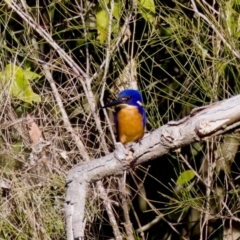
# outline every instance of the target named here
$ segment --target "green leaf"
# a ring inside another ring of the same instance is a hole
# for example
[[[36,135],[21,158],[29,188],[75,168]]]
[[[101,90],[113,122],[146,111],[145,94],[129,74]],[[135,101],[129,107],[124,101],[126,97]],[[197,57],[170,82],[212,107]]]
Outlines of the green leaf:
[[[12,74],[16,75],[13,78],[11,89],[11,96],[13,97],[17,97],[17,98],[26,102],[32,103],[31,96],[32,98],[32,91],[30,85],[28,81],[25,77],[21,68],[15,67],[16,72]],[[10,71],[12,70],[10,69],[9,69]]]
[[[28,103],[32,103],[33,101],[37,102],[41,102],[41,97],[37,94],[33,92],[30,84],[28,80],[29,79],[31,80],[36,78],[40,76],[39,75],[32,72],[29,69],[25,70],[13,64],[8,64],[5,68],[5,77],[1,72],[0,76],[0,80],[2,84],[7,84],[9,88],[11,98],[16,98]]]
[[[33,80],[37,78],[38,78],[42,77],[38,74],[34,72],[30,71],[30,68],[23,70],[23,73],[26,79],[29,80]]]
[[[96,14],[96,26],[98,34],[98,40],[99,40],[101,44],[105,42],[107,38],[109,25],[109,14],[106,8],[106,7],[110,8],[109,3],[111,1],[107,1],[103,2],[103,0],[99,2],[98,10]],[[119,31],[119,20],[121,15],[122,9],[122,1],[120,0],[116,0],[118,1],[114,1],[114,6],[112,14],[113,14],[112,29],[110,30],[114,33],[120,32]]]
[[[98,36],[98,40],[99,38],[100,43],[104,43],[107,37],[108,29],[109,18],[107,10],[103,8],[101,8],[96,14],[96,21]]]
[[[188,183],[189,181],[195,177],[195,173],[191,170],[187,170],[182,173],[180,175],[177,180],[176,184],[181,185]]]
[[[138,7],[139,11],[142,16],[146,21],[151,23],[154,22],[155,18],[156,10],[154,0],[138,0]]]
[[[32,101],[37,102],[41,102],[41,96],[33,92],[32,93]]]
[[[113,13],[114,19],[115,17],[118,21],[120,18],[120,17],[122,9],[122,1],[120,0],[116,1],[114,1],[114,6]]]
[[[239,26],[239,9],[240,5],[239,1],[227,1],[225,5],[225,14],[226,18],[227,28],[229,31],[231,35],[236,37],[238,36]]]

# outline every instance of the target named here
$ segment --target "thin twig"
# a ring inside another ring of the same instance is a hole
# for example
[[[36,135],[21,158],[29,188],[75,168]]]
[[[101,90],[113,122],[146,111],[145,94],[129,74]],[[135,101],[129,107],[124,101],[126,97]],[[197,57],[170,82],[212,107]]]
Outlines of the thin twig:
[[[41,36],[52,46],[63,60],[72,68],[74,73],[78,76],[78,78],[80,81],[89,104],[92,113],[101,139],[101,142],[104,147],[104,149],[107,149],[107,145],[104,136],[105,136],[101,126],[101,121],[97,113],[96,112],[96,106],[95,97],[92,91],[90,83],[91,81],[90,77],[85,73],[69,55],[62,49],[42,27],[34,21],[32,17],[26,12],[23,11],[18,5],[15,1],[9,1],[5,0],[6,3],[14,10]],[[85,80],[87,80],[87,85],[86,87]]]
[[[123,176],[122,177],[118,179],[118,183],[120,194],[122,205],[123,212],[125,221],[124,225],[127,237],[128,240],[133,240],[135,239],[133,233],[133,228],[129,215],[129,208],[127,200],[126,185],[126,171],[125,171]]]
[[[120,233],[119,228],[115,217],[113,212],[112,205],[109,199],[103,186],[101,181],[98,181],[97,183],[98,191],[101,196],[101,198],[106,199],[103,201],[106,211],[107,211],[110,222],[113,229],[114,235],[116,240],[121,240],[122,238],[121,231]]]
[[[118,36],[111,49],[110,56],[112,56],[112,53],[116,51],[117,51],[117,50],[121,44],[120,44],[122,40],[122,38],[125,34],[130,23],[130,21],[132,17],[132,11],[131,11],[128,16],[127,16],[123,26],[121,29],[121,30]],[[106,59],[104,59],[99,68],[98,71],[95,72],[92,76],[91,78],[90,76],[90,82],[91,82],[99,76],[99,75],[102,71],[102,70],[106,64]]]
[[[88,33],[87,35],[87,29],[85,21],[84,12],[83,0],[80,1],[81,6],[80,7],[78,1],[75,1],[75,2],[78,7],[80,12],[80,16],[82,21],[84,34],[85,41],[86,47],[86,73],[89,77],[90,65],[90,61],[89,50],[89,46],[87,37]]]
[[[197,7],[194,1],[195,0],[191,0],[193,11],[200,17],[207,22],[214,31],[222,41],[229,49],[234,54],[236,58],[240,59],[240,56],[237,50],[234,49],[227,41],[217,28],[213,23],[213,22],[206,17],[207,16],[198,11]]]
[[[86,74],[76,63],[66,52],[62,49],[42,27],[34,21],[34,19],[27,13],[22,10],[18,4],[14,1],[3,0],[15,11],[16,11],[19,16],[23,19],[42,37],[53,47],[62,59],[72,68],[74,72],[77,76],[82,75],[85,79],[90,77],[86,75]]]
[[[102,198],[104,199],[103,202],[104,205],[108,215],[114,233],[115,239],[119,240],[123,238],[122,237],[112,208],[111,202],[106,192],[104,186],[103,188],[102,183],[98,182],[97,184],[99,193],[100,193]],[[109,17],[108,33],[107,38],[106,52],[105,65],[105,69],[103,79],[103,85],[102,89],[105,89],[106,79],[106,78],[108,71],[110,62],[111,46],[111,40],[112,26],[113,14],[114,2],[115,1],[111,0],[110,5],[110,9],[108,9],[106,2],[104,8],[107,9]],[[102,139],[103,148],[105,152],[105,153],[109,153],[106,142],[105,138]],[[112,137],[115,141],[114,134],[111,127],[110,130]],[[87,82],[87,87],[90,88],[91,84],[91,80]],[[104,113],[107,120],[108,120],[108,116],[107,115],[106,110],[104,110]],[[102,132],[102,137],[104,136]]]
[[[109,10],[108,8],[106,2],[104,7],[107,9],[109,17],[109,21],[108,30],[106,47],[105,51],[106,53],[105,64],[104,73],[102,81],[102,90],[100,99],[102,106],[104,105],[103,101],[104,91],[105,93],[106,80],[108,72],[110,62],[111,52],[112,54],[111,47],[111,40],[112,26],[113,14],[114,2],[115,1],[111,0],[111,5]],[[116,141],[115,136],[113,130],[111,126],[111,123],[108,116],[106,109],[103,109],[104,114],[105,118],[107,121],[112,139],[115,145]]]
[[[42,64],[42,68],[46,77],[49,82],[52,89],[53,93],[61,112],[63,121],[64,121],[64,125],[69,133],[71,134],[71,136],[74,140],[82,157],[85,161],[89,161],[90,159],[89,155],[83,143],[72,127],[65,109],[62,102],[61,97],[58,91],[57,87],[47,64]]]

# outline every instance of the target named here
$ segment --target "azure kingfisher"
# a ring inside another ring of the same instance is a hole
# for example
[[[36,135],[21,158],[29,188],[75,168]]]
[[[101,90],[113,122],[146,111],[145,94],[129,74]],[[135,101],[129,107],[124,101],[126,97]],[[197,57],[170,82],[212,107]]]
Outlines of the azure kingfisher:
[[[116,100],[107,104],[103,108],[111,107],[112,106],[116,106],[116,111],[114,114],[114,120],[117,130],[118,139],[123,145],[139,140],[143,137],[146,124],[146,113],[142,101],[142,97],[139,91],[132,89],[127,89],[120,92]]]

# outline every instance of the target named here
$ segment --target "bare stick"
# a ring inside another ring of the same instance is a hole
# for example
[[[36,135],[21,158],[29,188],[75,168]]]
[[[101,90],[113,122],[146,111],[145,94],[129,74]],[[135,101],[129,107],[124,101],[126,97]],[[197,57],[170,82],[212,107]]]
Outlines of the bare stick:
[[[46,77],[49,82],[52,89],[53,93],[61,112],[63,121],[64,121],[64,124],[67,130],[71,135],[71,136],[74,140],[78,148],[81,155],[84,160],[88,161],[90,158],[86,149],[83,143],[72,127],[67,114],[63,105],[61,98],[54,80],[53,81],[52,75],[49,70],[48,66],[45,64],[42,65],[42,67]]]
[[[205,15],[198,11],[197,7],[194,0],[191,0],[192,5],[193,9],[194,12],[200,17],[207,22],[214,31],[223,42],[235,56],[236,57],[239,59],[240,59],[240,55],[238,51],[234,49],[233,48],[227,41],[217,28],[210,19],[208,19]]]

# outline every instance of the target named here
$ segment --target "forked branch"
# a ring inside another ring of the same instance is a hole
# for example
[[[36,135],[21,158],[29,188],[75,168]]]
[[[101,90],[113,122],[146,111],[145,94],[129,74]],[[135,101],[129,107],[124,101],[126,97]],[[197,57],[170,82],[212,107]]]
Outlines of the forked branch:
[[[74,226],[77,227],[83,226],[84,220],[84,214],[83,216],[84,209],[79,209],[79,204],[74,200],[75,192],[87,192],[88,184],[108,176],[121,174],[124,171],[143,163],[154,159],[172,151],[195,142],[204,140],[210,137],[232,131],[237,131],[240,124],[240,94],[231,98],[202,107],[193,110],[190,115],[179,121],[175,122],[170,122],[147,135],[142,139],[141,144],[137,143],[133,144],[126,149],[118,147],[114,152],[103,157],[84,163],[73,168],[69,173],[67,179],[67,187],[66,206],[71,205],[72,209],[71,214],[67,212],[67,216],[72,215],[72,217],[67,219],[69,227],[73,225],[71,221],[74,221]],[[77,235],[75,228],[71,228],[66,229],[72,233],[67,235],[69,236],[73,235],[75,239],[83,239],[84,236]],[[85,199],[78,199],[79,202],[85,203]],[[84,208],[84,204],[81,204],[82,208]],[[68,206],[66,210],[70,209]]]

